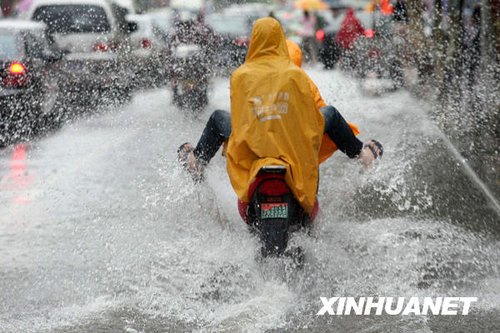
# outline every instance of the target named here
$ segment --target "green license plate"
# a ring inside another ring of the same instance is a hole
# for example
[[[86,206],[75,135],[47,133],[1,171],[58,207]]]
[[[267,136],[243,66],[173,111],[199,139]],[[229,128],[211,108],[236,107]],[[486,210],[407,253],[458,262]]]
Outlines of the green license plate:
[[[286,203],[265,203],[261,204],[261,218],[264,219],[269,219],[288,218],[288,204]]]

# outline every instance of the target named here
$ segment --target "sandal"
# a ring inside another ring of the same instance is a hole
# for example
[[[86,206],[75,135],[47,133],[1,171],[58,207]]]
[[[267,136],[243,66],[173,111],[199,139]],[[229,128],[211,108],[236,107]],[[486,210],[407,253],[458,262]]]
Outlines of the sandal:
[[[187,143],[182,144],[177,151],[178,155],[177,159],[181,166],[190,173],[192,177],[195,182],[200,182],[204,180],[204,173],[203,175],[204,168],[203,164],[194,156],[194,148],[189,142],[185,142]]]
[[[365,144],[365,147],[368,147],[372,153],[375,159],[381,159],[383,155],[384,150],[382,145],[379,141],[372,139]],[[379,149],[379,154],[377,151],[374,146]]]

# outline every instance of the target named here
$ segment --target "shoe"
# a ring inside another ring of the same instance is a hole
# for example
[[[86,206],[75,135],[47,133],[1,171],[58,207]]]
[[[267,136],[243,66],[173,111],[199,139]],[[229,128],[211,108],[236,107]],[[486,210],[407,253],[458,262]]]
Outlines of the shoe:
[[[192,177],[195,182],[200,182],[204,180],[204,165],[195,157],[194,152],[194,147],[189,143],[184,143],[179,147],[178,152],[178,161],[184,169],[188,171]]]

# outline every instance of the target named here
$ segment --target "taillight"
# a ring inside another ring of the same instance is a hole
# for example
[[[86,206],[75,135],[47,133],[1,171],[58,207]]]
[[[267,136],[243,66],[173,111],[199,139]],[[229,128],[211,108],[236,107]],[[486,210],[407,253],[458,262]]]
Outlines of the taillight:
[[[141,48],[148,49],[152,47],[152,41],[149,39],[145,38],[141,40],[140,44]]]
[[[259,187],[258,192],[261,194],[273,196],[282,195],[286,194],[290,192],[290,190],[286,183],[283,179],[265,179],[267,180],[263,180]]]
[[[102,42],[98,42],[93,45],[93,50],[96,52],[107,52],[109,50],[109,46],[106,43]]]
[[[239,45],[237,46],[242,46],[246,47],[248,44],[248,38],[244,37],[239,37],[241,38],[237,38],[234,40],[234,44]]]
[[[13,63],[12,62],[9,68],[9,73],[12,74],[24,74],[26,70],[25,66],[22,63],[16,62]]]
[[[366,29],[364,32],[365,37],[370,38],[374,38],[375,34],[375,31],[372,29]]]
[[[320,29],[321,30],[317,30],[315,35],[317,40],[321,42],[323,42],[325,38],[325,34],[324,30]]]
[[[24,86],[28,83],[29,79],[27,72],[26,66],[22,63],[17,61],[10,63],[7,68],[7,73],[3,79],[3,83],[5,87],[19,87]]]

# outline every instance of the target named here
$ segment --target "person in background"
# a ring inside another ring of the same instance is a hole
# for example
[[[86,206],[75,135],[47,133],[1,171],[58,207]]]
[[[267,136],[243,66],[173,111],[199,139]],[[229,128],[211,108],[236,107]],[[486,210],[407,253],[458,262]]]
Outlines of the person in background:
[[[357,19],[352,8],[349,8],[346,12],[344,19],[341,24],[340,28],[335,38],[337,44],[340,49],[341,56],[344,58],[345,63],[349,66],[354,66],[354,60],[353,49],[355,40],[360,37],[364,35],[365,30],[358,18]]]
[[[408,22],[408,14],[407,5],[405,0],[397,0],[394,6],[394,9],[392,14],[393,16],[393,20],[400,23],[407,24]]]
[[[317,61],[317,56],[318,48],[315,36],[317,23],[317,19],[314,13],[310,13],[308,10],[304,10],[303,15],[301,19],[302,27],[302,42],[303,48],[306,53],[309,57],[309,59],[314,66]]]

